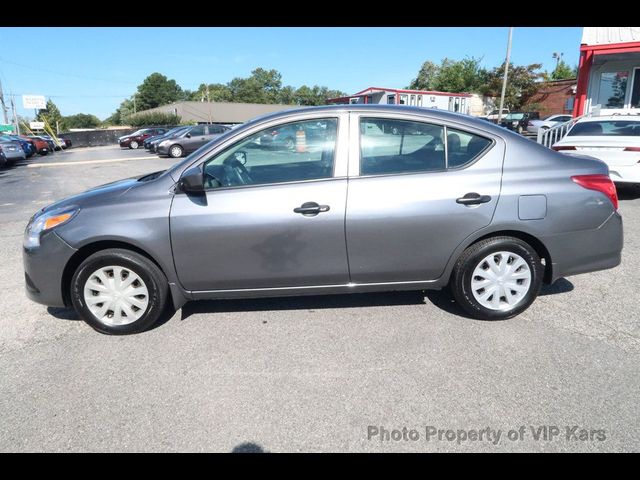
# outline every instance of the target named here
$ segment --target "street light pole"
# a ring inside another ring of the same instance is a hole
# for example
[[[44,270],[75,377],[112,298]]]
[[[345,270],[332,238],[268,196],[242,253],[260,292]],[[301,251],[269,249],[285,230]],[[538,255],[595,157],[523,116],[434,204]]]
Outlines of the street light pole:
[[[501,120],[502,116],[502,112],[504,105],[504,101],[506,90],[507,81],[510,56],[512,40],[513,27],[509,27],[508,43],[507,48],[504,73],[502,88],[499,110],[498,115],[498,125],[500,125]]]

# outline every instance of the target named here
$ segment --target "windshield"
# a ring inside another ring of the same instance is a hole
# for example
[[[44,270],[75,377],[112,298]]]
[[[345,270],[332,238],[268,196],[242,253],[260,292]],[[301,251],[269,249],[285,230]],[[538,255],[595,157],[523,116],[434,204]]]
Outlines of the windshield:
[[[579,122],[568,132],[567,136],[640,136],[640,121],[618,120],[604,120],[602,121],[597,121]]]

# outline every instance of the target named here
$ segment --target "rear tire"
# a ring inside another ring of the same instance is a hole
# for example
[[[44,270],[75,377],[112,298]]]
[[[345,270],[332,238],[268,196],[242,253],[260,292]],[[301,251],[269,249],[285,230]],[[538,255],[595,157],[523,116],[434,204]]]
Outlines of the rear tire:
[[[536,251],[527,243],[515,237],[501,236],[483,240],[467,248],[458,259],[454,268],[450,283],[450,289],[457,303],[473,318],[484,320],[501,320],[511,318],[525,311],[535,300],[541,288],[544,272],[544,267]],[[494,269],[498,270],[497,275]]]
[[[82,262],[72,277],[70,294],[73,305],[79,315],[92,327],[99,332],[114,335],[123,335],[141,332],[151,327],[159,318],[167,304],[168,294],[168,281],[156,263],[139,254],[125,249],[107,249],[93,254]],[[104,302],[91,301],[104,298]],[[127,285],[127,279],[134,280]]]

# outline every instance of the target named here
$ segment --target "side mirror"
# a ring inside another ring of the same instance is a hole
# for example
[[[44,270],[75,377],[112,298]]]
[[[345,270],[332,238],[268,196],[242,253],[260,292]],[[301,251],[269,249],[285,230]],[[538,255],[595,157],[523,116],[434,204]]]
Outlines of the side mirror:
[[[191,134],[189,133],[188,133],[184,136],[187,138],[191,138]]]
[[[182,176],[179,181],[179,188],[181,192],[197,194],[204,192],[204,184],[203,163],[187,170]]]

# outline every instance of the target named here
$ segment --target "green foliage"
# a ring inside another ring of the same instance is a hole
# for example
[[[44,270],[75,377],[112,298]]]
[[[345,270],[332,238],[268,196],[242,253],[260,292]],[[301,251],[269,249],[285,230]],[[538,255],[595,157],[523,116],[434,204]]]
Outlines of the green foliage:
[[[577,65],[572,68],[565,62],[562,59],[557,65],[555,69],[549,75],[546,71],[544,74],[544,80],[558,80],[573,79],[577,77],[577,73],[578,69]]]
[[[532,64],[525,66],[510,65],[508,72],[507,86],[505,94],[505,107],[511,110],[518,110],[538,91],[538,81],[543,78],[543,74],[537,71],[541,68],[541,64]],[[504,74],[504,63],[500,66],[495,68],[488,73],[485,85],[481,87],[479,93],[496,97],[500,97]]]
[[[411,83],[409,88],[414,89],[443,91],[455,93],[468,92],[478,92],[487,81],[488,73],[481,65],[482,58],[467,57],[462,60],[457,61],[445,57],[438,66],[430,61],[424,62],[417,76]]]
[[[61,126],[61,130],[67,130],[73,128],[93,128],[98,127],[101,123],[100,119],[94,115],[82,113],[63,117],[63,126]]]
[[[177,115],[159,112],[151,112],[151,113],[136,115],[126,118],[126,123],[134,127],[143,126],[152,126],[156,125],[160,126],[179,125],[182,119]]]
[[[183,99],[184,95],[181,87],[173,79],[169,80],[166,76],[156,72],[145,78],[142,84],[138,86],[137,93],[135,94],[136,108],[137,111],[146,110],[170,103]]]
[[[38,110],[36,117],[38,121],[45,122],[49,124],[51,128],[55,131],[57,123],[61,127],[59,128],[63,128],[63,118],[58,108],[52,100],[48,100],[46,104],[46,108]]]

